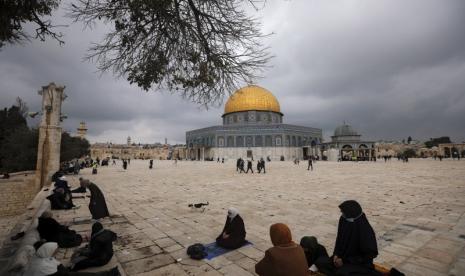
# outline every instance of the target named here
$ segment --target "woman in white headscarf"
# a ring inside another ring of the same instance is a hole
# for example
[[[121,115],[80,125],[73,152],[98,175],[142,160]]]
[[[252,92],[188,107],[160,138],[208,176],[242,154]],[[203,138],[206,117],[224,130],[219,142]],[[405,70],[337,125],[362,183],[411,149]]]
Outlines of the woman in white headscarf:
[[[54,242],[47,242],[38,248],[35,255],[31,260],[26,271],[25,275],[32,276],[41,276],[52,275],[58,271],[58,267],[61,263],[55,259],[54,255],[58,247],[58,244]]]
[[[217,237],[216,241],[217,245],[226,248],[231,249],[235,249],[241,247],[245,242],[246,233],[244,224],[243,220],[239,214],[239,212],[236,208],[231,207],[228,210],[226,221],[224,228],[221,234]]]

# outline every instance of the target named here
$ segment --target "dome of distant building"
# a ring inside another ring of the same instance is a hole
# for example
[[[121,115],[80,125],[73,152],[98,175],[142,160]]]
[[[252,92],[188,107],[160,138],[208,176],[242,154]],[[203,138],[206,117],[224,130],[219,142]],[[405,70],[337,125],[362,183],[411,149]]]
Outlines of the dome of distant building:
[[[337,127],[334,132],[334,136],[358,136],[359,134],[354,130],[352,126],[349,125],[344,123],[343,125]]]
[[[255,85],[251,85],[241,88],[233,93],[225,104],[224,115],[231,113],[237,112],[248,111],[268,111],[280,113],[280,105],[278,101],[274,95],[269,91],[259,86]]]

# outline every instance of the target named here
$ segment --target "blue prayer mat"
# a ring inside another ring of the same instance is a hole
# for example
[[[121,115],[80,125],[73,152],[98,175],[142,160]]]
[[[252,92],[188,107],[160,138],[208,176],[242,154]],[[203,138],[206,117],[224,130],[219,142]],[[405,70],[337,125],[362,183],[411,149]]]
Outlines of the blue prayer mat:
[[[216,242],[212,242],[214,243],[206,244],[204,246],[208,255],[205,258],[209,260],[234,250],[236,249],[229,249],[223,248],[217,245]],[[254,245],[251,242],[247,241],[246,241],[242,247],[250,245]]]

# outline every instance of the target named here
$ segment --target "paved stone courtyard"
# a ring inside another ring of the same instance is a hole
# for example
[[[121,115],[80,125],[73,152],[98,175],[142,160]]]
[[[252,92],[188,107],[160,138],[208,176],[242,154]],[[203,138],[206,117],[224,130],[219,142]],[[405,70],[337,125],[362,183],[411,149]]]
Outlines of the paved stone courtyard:
[[[89,169],[80,172],[104,190],[112,217],[104,220],[104,224],[118,234],[115,257],[106,267],[117,265],[128,275],[254,275],[254,265],[271,245],[269,238],[269,227],[272,223],[283,222],[289,225],[297,243],[303,235],[315,235],[332,253],[339,215],[338,204],[347,199],[355,199],[360,202],[377,235],[380,254],[376,262],[396,267],[408,275],[465,275],[465,161],[437,161],[412,159],[408,164],[394,160],[387,162],[353,163],[317,162],[312,172],[307,171],[305,162],[295,166],[292,162],[267,162],[267,174],[240,174],[235,171],[235,161],[230,160],[225,163],[180,161],[176,166],[172,161],[155,161],[153,170],[148,170],[148,161],[133,160],[125,172],[120,165],[100,168],[98,175],[91,175]],[[208,261],[191,261],[185,253],[186,247],[196,242],[207,243],[214,241],[224,225],[227,208],[233,205],[239,209],[246,225],[247,237],[253,244]],[[72,228],[83,233],[89,232],[91,224],[87,198],[74,200],[82,206],[78,210],[53,212],[59,221],[70,223]],[[210,202],[204,212],[188,208],[188,203]],[[73,251],[61,249],[58,256],[65,263]],[[77,176],[69,176],[70,185],[78,186]]]

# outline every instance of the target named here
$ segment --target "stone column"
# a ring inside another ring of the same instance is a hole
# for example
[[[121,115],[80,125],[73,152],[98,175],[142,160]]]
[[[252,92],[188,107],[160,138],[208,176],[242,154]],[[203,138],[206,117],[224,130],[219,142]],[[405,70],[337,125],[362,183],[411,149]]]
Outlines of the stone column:
[[[42,118],[39,129],[39,133],[38,152],[36,170],[36,182],[40,188],[50,184],[52,175],[59,170],[60,152],[62,129],[60,125],[61,109],[62,101],[67,97],[64,93],[65,86],[58,86],[51,82],[48,86],[44,86],[38,93],[42,96]]]

